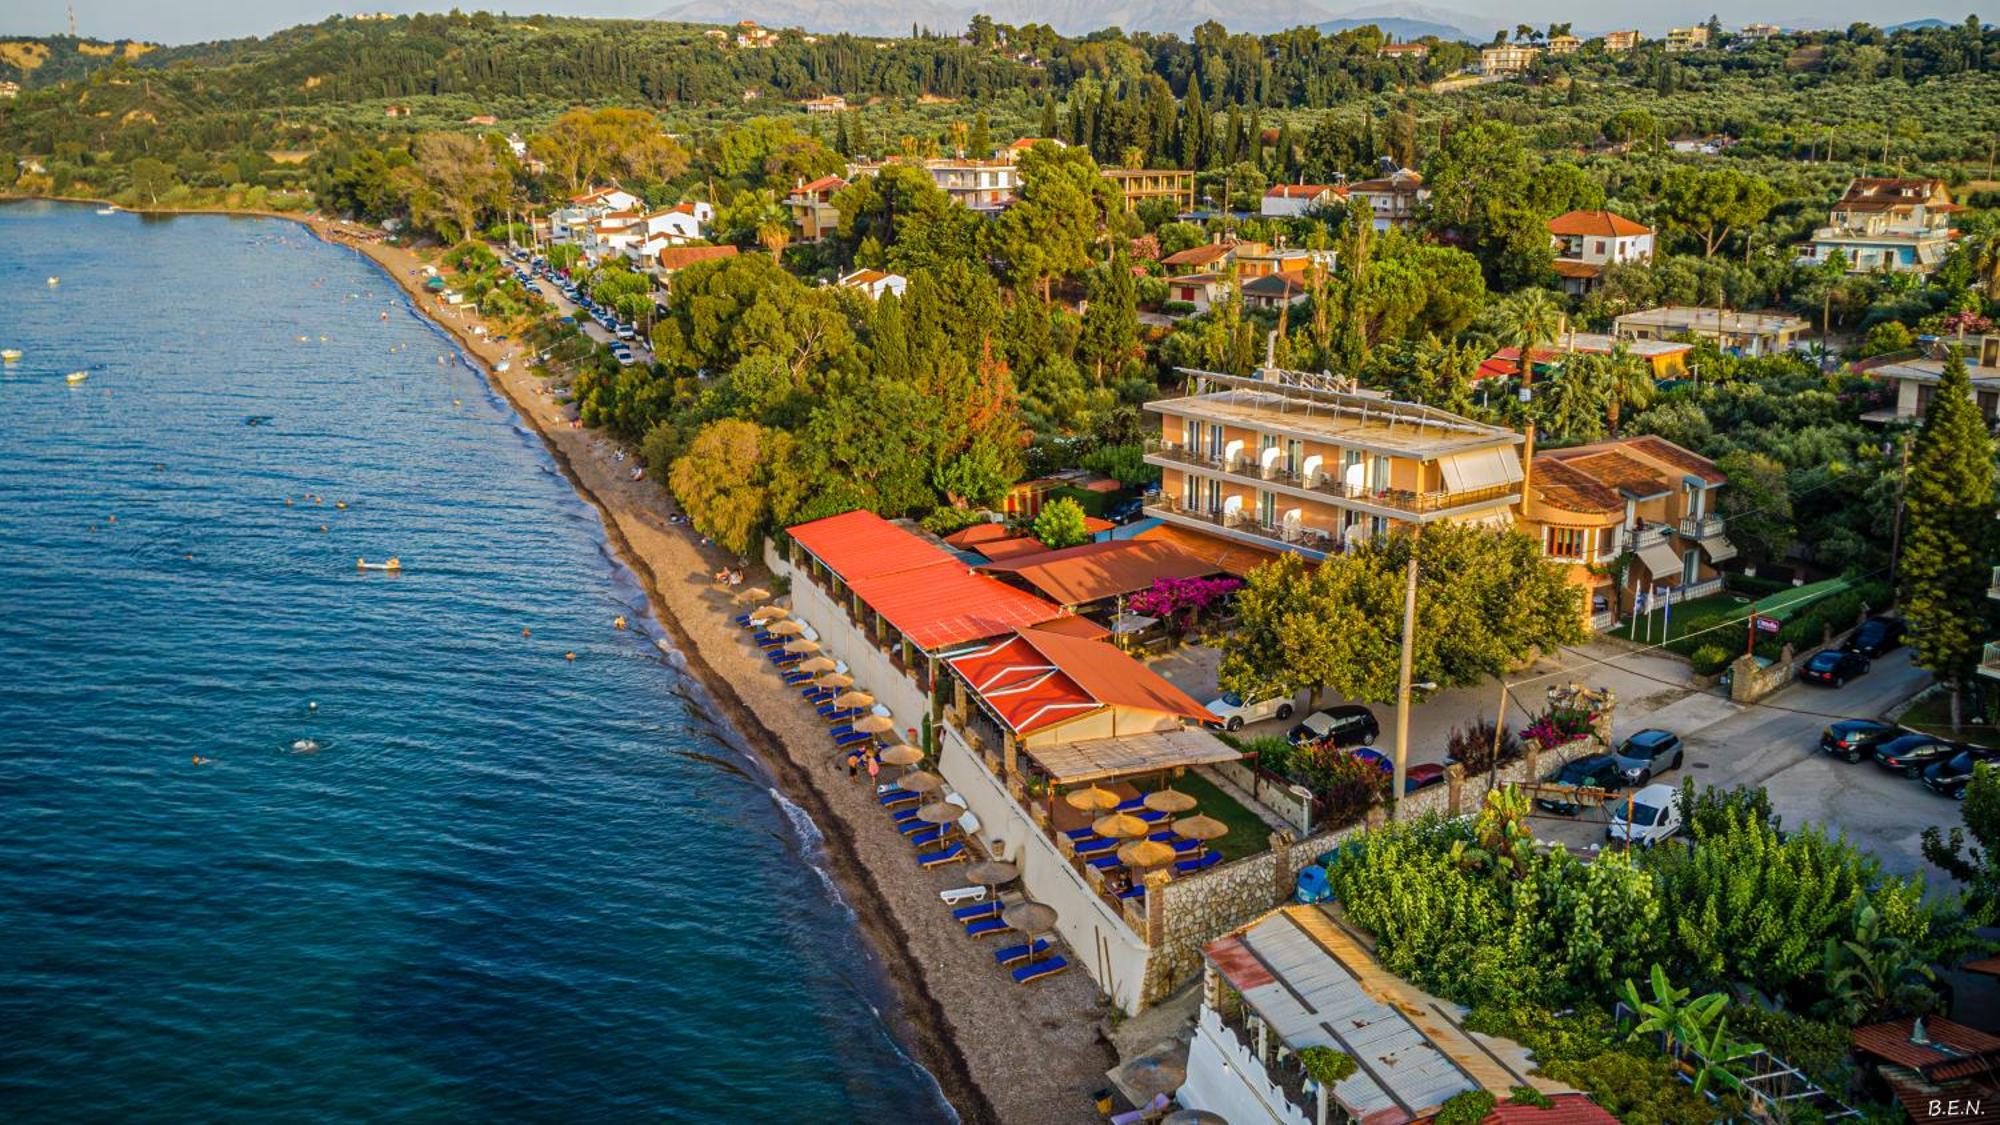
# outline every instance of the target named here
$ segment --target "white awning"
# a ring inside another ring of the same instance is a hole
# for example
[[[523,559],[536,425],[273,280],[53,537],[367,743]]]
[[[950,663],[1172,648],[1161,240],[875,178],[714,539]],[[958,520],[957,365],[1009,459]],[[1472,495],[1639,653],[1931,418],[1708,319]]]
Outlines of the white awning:
[[[1452,454],[1439,458],[1437,463],[1442,474],[1445,490],[1449,492],[1461,492],[1497,487],[1520,482],[1523,478],[1520,460],[1511,447],[1499,447]]]
[[[1670,546],[1663,543],[1656,543],[1639,549],[1637,553],[1654,580],[1664,582],[1669,585],[1679,585],[1682,574],[1682,561]]]
[[[1735,557],[1738,551],[1725,535],[1716,535],[1699,541],[1700,546],[1712,563],[1720,563]]]

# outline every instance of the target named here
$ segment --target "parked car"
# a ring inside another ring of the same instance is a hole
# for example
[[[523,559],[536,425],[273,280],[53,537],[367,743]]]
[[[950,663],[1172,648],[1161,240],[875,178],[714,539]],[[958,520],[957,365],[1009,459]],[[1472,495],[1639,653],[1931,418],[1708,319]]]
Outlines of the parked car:
[[[1679,737],[1673,733],[1658,729],[1646,729],[1629,736],[1613,754],[1626,784],[1645,787],[1656,773],[1681,767],[1684,759],[1684,747]]]
[[[1226,692],[1206,705],[1206,709],[1215,717],[1211,724],[1231,732],[1239,730],[1247,723],[1261,721],[1268,718],[1289,719],[1295,711],[1290,697],[1272,697],[1248,702],[1238,693]]]
[[[1314,743],[1329,743],[1338,748],[1360,745],[1372,745],[1379,734],[1379,725],[1374,715],[1366,706],[1344,705],[1314,712],[1287,733],[1288,740],[1295,745]]]
[[[1882,768],[1901,771],[1909,778],[1918,779],[1929,765],[1947,761],[1966,747],[1962,744],[1929,734],[1910,733],[1881,744],[1875,750],[1875,760]]]
[[[1872,756],[1880,745],[1905,733],[1903,729],[1892,724],[1871,720],[1854,719],[1835,722],[1823,730],[1819,743],[1819,751],[1843,758],[1851,764]]]
[[[1844,649],[1871,658],[1879,657],[1900,647],[1907,629],[1906,622],[1898,618],[1877,617],[1869,619],[1859,626],[1843,645]]]
[[[1104,518],[1119,524],[1129,523],[1138,518],[1143,512],[1144,502],[1141,497],[1134,496],[1121,499],[1107,506],[1104,511]]]
[[[1975,746],[1970,746],[1947,761],[1934,763],[1925,768],[1922,779],[1925,786],[1944,796],[1962,800],[1977,764],[2000,761],[2000,749]]]
[[[1799,673],[1800,678],[1805,681],[1839,687],[1867,672],[1870,666],[1869,660],[1856,652],[1827,650],[1816,654],[1808,660]]]
[[[1679,789],[1665,784],[1648,785],[1630,796],[1627,801],[1611,804],[1612,816],[1607,828],[1607,839],[1648,848],[1679,833],[1682,823]]]
[[[1615,792],[1623,788],[1624,778],[1616,757],[1610,754],[1595,754],[1576,759],[1563,766],[1551,780],[1558,784],[1573,786],[1587,786]],[[1575,801],[1557,797],[1536,798],[1536,805],[1543,810],[1563,816],[1575,816],[1581,809]]]
[[[1443,765],[1432,763],[1426,763],[1407,767],[1405,777],[1405,795],[1445,782],[1445,769]]]

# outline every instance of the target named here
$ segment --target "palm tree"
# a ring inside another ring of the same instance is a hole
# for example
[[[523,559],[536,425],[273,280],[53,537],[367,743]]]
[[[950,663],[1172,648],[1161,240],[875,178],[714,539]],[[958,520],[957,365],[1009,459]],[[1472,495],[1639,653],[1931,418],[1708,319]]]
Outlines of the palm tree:
[[[774,263],[778,263],[791,237],[791,227],[789,219],[773,214],[760,221],[756,228],[757,241],[770,253]]]
[[[1658,390],[1649,365],[1631,354],[1623,343],[1615,346],[1606,368],[1607,424],[1610,435],[1616,438],[1619,434],[1622,408],[1627,407],[1637,410],[1649,406]]]
[[[1710,993],[1690,1001],[1691,988],[1676,988],[1667,977],[1664,968],[1656,962],[1650,968],[1651,1001],[1643,997],[1630,977],[1623,982],[1623,1000],[1642,1018],[1628,1036],[1635,1039],[1648,1034],[1659,1034],[1669,1044],[1686,1045],[1698,1037],[1719,1016],[1728,999],[1724,993]]]
[[[1550,293],[1543,289],[1530,287],[1506,298],[1501,308],[1505,326],[1502,333],[1503,342],[1519,349],[1518,373],[1522,388],[1530,386],[1533,378],[1532,353],[1534,349],[1551,343],[1561,330],[1564,316],[1561,306]]]

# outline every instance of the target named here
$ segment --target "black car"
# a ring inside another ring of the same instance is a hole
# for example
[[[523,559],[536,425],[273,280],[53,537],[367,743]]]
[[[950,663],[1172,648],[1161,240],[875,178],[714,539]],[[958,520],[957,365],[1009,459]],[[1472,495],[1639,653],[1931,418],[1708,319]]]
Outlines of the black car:
[[[1912,733],[1881,744],[1875,749],[1875,760],[1882,768],[1900,771],[1912,779],[1920,778],[1926,767],[1939,762],[1946,762],[1966,748],[1964,745],[1931,735]]]
[[[1810,658],[1798,675],[1805,681],[1838,687],[1867,672],[1871,663],[1857,652],[1827,650],[1819,653]]]
[[[1367,707],[1359,705],[1341,705],[1315,711],[1288,732],[1287,739],[1294,745],[1326,745],[1341,749],[1357,746],[1369,746],[1375,742],[1380,730],[1378,721]]]
[[[1925,768],[1922,779],[1925,786],[1942,795],[1962,800],[1976,765],[1980,763],[2000,761],[2000,749],[1974,746],[1970,746],[1947,761],[1937,762]]]
[[[1596,754],[1576,759],[1565,765],[1551,780],[1560,785],[1595,787],[1612,793],[1623,787],[1623,775],[1616,758],[1610,754]],[[1580,811],[1577,802],[1557,797],[1544,797],[1536,799],[1536,805],[1546,811],[1566,816],[1574,816]]]
[[[1872,658],[1881,656],[1901,646],[1907,627],[1906,623],[1898,618],[1871,618],[1863,623],[1843,645],[1843,649]]]
[[[1827,727],[1820,736],[1819,751],[1843,758],[1852,763],[1871,757],[1878,746],[1905,733],[1901,727],[1873,720],[1841,720]]]
[[[1647,729],[1629,736],[1614,754],[1616,762],[1626,783],[1636,786],[1645,786],[1656,773],[1681,767],[1684,759],[1683,744],[1677,735],[1658,729]]]
[[[1107,506],[1104,511],[1104,518],[1119,524],[1128,523],[1138,518],[1143,512],[1144,502],[1141,497],[1131,496],[1117,501]]]

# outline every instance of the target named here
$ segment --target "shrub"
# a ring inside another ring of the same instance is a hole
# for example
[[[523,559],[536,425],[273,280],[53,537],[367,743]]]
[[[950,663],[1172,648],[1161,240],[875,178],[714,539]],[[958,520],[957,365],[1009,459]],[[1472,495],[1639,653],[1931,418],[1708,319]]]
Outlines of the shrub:
[[[947,506],[935,509],[920,520],[920,525],[926,530],[941,537],[949,535],[980,522],[984,519],[982,514],[971,509]]]
[[[1614,1049],[1584,1060],[1565,1061],[1545,1066],[1547,1076],[1588,1093],[1597,1104],[1627,1125],[1679,1125],[1727,1118],[1680,1080],[1673,1063],[1662,1055],[1641,1055],[1629,1050]]]
[[[1497,1103],[1496,1095],[1482,1089],[1464,1091],[1449,1098],[1443,1103],[1439,1112],[1433,1119],[1433,1125],[1476,1125],[1492,1112]]]
[[[1470,728],[1454,728],[1448,737],[1447,748],[1448,757],[1459,764],[1468,775],[1487,771],[1492,764],[1495,724],[1482,718]],[[1510,730],[1501,730],[1499,746],[1499,762],[1504,763],[1519,757],[1521,747]]]
[[[1348,1054],[1323,1046],[1309,1046],[1298,1051],[1299,1062],[1309,1077],[1322,1086],[1329,1088],[1351,1076],[1359,1068],[1356,1060]]]
[[[1734,658],[1734,654],[1723,646],[1711,643],[1702,645],[1696,648],[1690,657],[1694,672],[1698,675],[1715,675],[1728,667]]]
[[[1281,737],[1267,735],[1250,740],[1240,745],[1239,749],[1246,754],[1254,754],[1258,765],[1264,770],[1281,777],[1291,777],[1296,749],[1290,742]]]
[[[1326,827],[1345,825],[1357,821],[1387,793],[1391,778],[1372,762],[1360,760],[1345,751],[1326,747],[1295,753],[1292,775],[1294,780],[1312,791],[1324,802]]]

